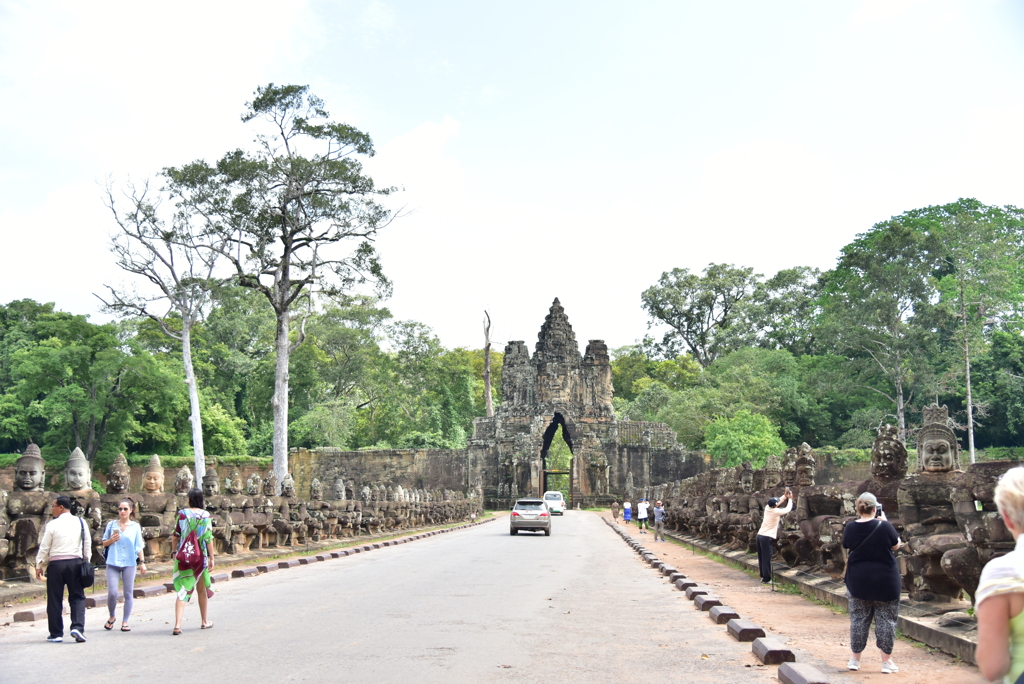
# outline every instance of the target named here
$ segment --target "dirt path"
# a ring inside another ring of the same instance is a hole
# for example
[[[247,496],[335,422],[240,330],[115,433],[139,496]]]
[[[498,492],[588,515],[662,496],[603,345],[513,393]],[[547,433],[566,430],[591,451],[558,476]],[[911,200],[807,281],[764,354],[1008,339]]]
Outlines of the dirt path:
[[[915,642],[901,639],[896,642],[892,658],[900,666],[900,673],[891,676],[880,673],[880,653],[871,637],[862,658],[862,669],[854,673],[845,668],[849,655],[849,620],[847,615],[811,601],[800,595],[783,593],[761,585],[759,580],[743,572],[691,551],[688,547],[672,540],[654,543],[652,534],[640,534],[634,523],[628,527],[629,532],[657,556],[694,580],[715,588],[715,593],[743,617],[750,619],[772,632],[788,639],[788,645],[809,653],[813,664],[824,672],[834,682],[911,682],[925,684],[982,684],[986,682],[977,668]],[[686,600],[680,591],[675,593],[676,600]],[[610,512],[602,512],[601,516],[611,520]],[[620,528],[627,528],[619,519]],[[649,567],[638,560],[643,568]]]

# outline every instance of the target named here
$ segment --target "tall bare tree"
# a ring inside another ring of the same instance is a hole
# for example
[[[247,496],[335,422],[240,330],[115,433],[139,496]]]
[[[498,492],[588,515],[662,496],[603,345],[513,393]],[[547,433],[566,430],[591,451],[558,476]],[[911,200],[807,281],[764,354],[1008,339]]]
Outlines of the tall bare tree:
[[[159,198],[152,198],[148,182],[139,187],[128,183],[123,194],[128,207],[123,211],[118,207],[112,183],[107,184],[106,201],[119,229],[111,238],[111,248],[121,269],[146,283],[148,290],[141,292],[134,286],[119,289],[107,284],[108,298],[96,295],[110,312],[127,316],[144,316],[156,322],[165,334],[181,343],[185,380],[188,388],[191,412],[190,417],[196,477],[200,479],[205,472],[205,459],[199,394],[192,359],[191,333],[195,323],[201,319],[205,309],[210,303],[210,287],[218,254],[218,249],[198,249],[194,233],[181,214],[171,218],[171,226],[161,215]]]
[[[484,383],[484,394],[486,410],[486,416],[490,418],[494,416],[493,402],[491,391],[491,383],[490,360],[491,343],[489,333],[491,325],[491,320],[488,312],[485,310],[486,319],[484,323],[484,333],[485,337],[483,379]]]

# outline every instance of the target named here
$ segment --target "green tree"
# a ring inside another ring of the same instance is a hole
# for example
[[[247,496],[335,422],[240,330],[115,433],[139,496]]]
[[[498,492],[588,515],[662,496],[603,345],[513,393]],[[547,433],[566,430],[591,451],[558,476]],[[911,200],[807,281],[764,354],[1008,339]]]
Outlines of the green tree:
[[[360,158],[375,154],[370,136],[350,126],[330,121],[322,100],[309,92],[308,86],[268,86],[258,88],[241,119],[247,123],[258,119],[269,124],[269,132],[257,135],[258,150],[229,152],[213,165],[200,161],[162,171],[183,218],[202,239],[199,244],[216,252],[232,266],[238,284],[262,294],[276,318],[274,391],[272,397],[274,470],[280,479],[286,474],[288,456],[289,360],[292,353],[305,339],[305,321],[312,309],[312,298],[316,293],[341,294],[370,279],[387,288],[371,239],[389,221],[392,214],[375,200],[391,192],[391,188],[377,188],[363,170]],[[292,318],[300,317],[297,335],[292,337]]]
[[[769,455],[779,453],[786,449],[785,444],[779,437],[778,430],[766,416],[752,413],[746,410],[739,410],[731,418],[721,417],[711,422],[706,429],[707,450],[715,460],[715,464],[720,467],[734,467],[749,459],[755,468],[763,467]]]

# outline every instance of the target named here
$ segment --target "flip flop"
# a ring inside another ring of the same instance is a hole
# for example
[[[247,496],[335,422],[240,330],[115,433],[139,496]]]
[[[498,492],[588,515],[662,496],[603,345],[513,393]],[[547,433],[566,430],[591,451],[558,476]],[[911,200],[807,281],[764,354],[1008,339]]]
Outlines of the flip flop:
[[[104,629],[110,631],[108,630],[112,630],[114,625],[116,621],[116,618],[112,617],[104,624]]]
[[[214,625],[213,623],[208,623],[210,624],[201,625],[201,629],[211,629],[215,626]]]
[[[120,631],[125,632],[130,632],[131,630],[131,628],[130,627],[126,625],[122,625]]]
[[[172,630],[172,635],[180,635],[181,633],[181,629],[176,627]]]

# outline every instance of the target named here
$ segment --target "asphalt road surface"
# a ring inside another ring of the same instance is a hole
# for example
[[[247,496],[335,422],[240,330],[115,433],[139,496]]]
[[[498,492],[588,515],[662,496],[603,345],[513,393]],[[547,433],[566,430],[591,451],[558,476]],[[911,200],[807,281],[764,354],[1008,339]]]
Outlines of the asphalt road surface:
[[[334,682],[583,682],[770,682],[776,669],[758,666],[748,644],[737,643],[643,563],[595,514],[575,511],[554,520],[552,536],[524,533],[510,537],[506,519],[397,546],[217,585],[209,607],[214,629],[200,632],[198,607],[188,606],[182,636],[172,636],[173,595],[136,600],[131,633],[102,630],[106,608],[87,610],[85,643],[47,644],[45,621],[0,628],[0,684],[72,682]]]

